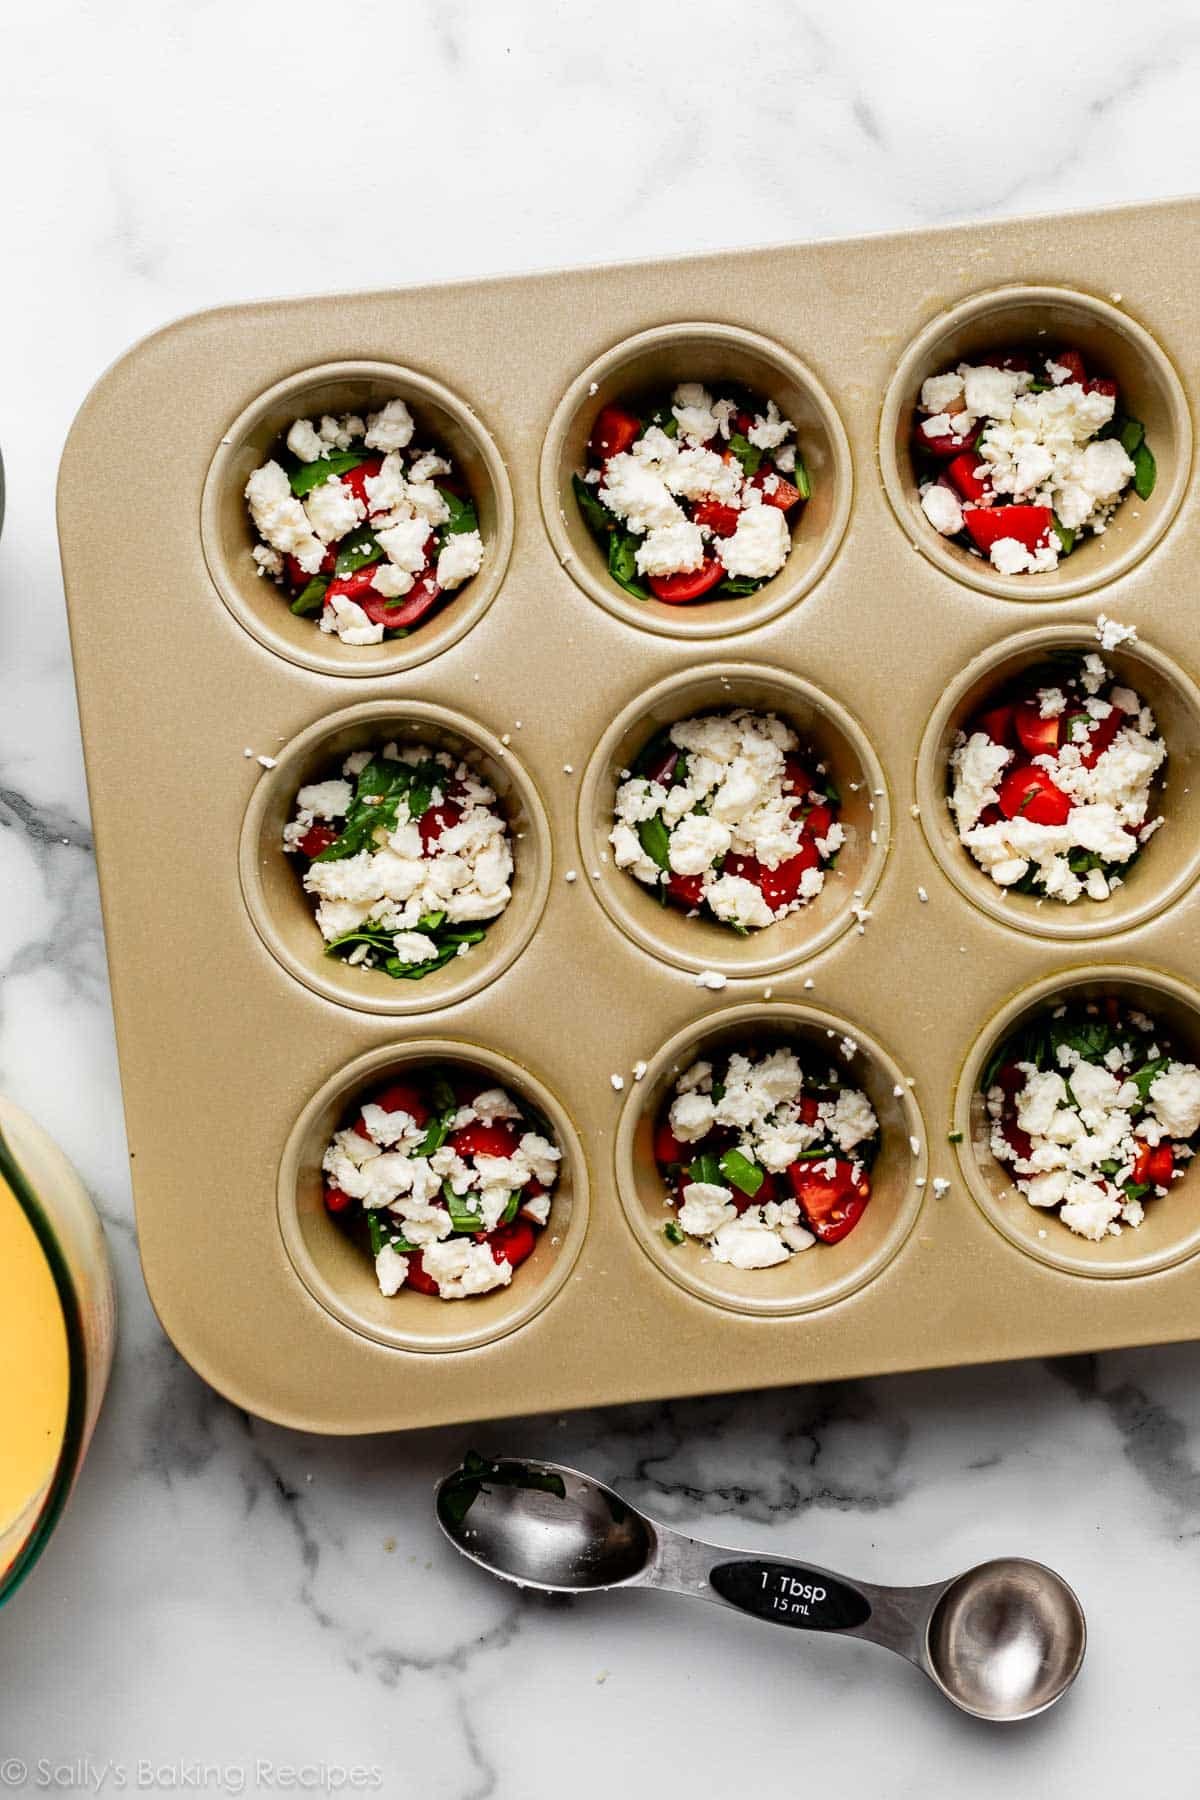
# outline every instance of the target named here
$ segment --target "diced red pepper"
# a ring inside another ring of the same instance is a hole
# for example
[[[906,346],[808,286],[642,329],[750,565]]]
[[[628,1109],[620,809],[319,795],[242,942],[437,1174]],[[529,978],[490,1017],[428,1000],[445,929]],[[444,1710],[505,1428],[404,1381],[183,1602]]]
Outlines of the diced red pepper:
[[[285,554],[285,579],[289,590],[298,595],[314,576],[303,569],[297,559],[289,554]],[[333,574],[336,563],[336,549],[330,545],[325,552],[318,573]]]
[[[1024,702],[1015,708],[1014,723],[1017,738],[1024,749],[1031,757],[1041,754],[1051,754],[1058,748],[1060,733],[1060,719],[1056,717],[1042,717],[1036,703]]]
[[[314,824],[305,834],[298,846],[301,853],[311,860],[317,857],[336,840],[338,833],[333,827],[325,824]]]
[[[688,1164],[698,1153],[695,1146],[683,1143],[675,1137],[667,1118],[663,1116],[655,1126],[653,1141],[653,1152],[657,1163],[664,1168],[674,1164]]]
[[[1004,816],[999,807],[994,804],[988,804],[981,812],[979,822],[984,825],[992,825],[1001,822]]]
[[[743,436],[747,436],[753,427],[754,422],[753,415],[743,409],[735,413],[733,421],[733,428],[735,432]]]
[[[1144,1141],[1137,1138],[1131,1178],[1136,1184],[1145,1184],[1151,1180],[1150,1169],[1153,1147]]]
[[[1018,1159],[1027,1162],[1032,1152],[1032,1139],[1016,1122],[1014,1118],[1008,1117],[1001,1122],[1002,1134]]]
[[[419,821],[419,829],[423,847],[427,850],[440,840],[443,831],[458,823],[462,816],[462,809],[456,805],[447,801],[435,807],[428,808]]]
[[[413,588],[405,595],[392,601],[370,587],[361,595],[354,596],[372,622],[384,624],[385,629],[395,630],[412,626],[428,614],[440,598],[442,593],[432,568],[428,568],[416,578]]]
[[[803,834],[814,841],[825,838],[833,821],[833,814],[831,808],[823,802],[813,806],[803,820]]]
[[[367,458],[355,468],[343,474],[340,478],[342,485],[350,490],[370,513],[370,503],[365,486],[367,479],[377,479],[383,465],[383,457],[374,455]]]
[[[1082,752],[1081,760],[1084,767],[1093,768],[1101,756],[1110,746],[1125,723],[1125,715],[1114,706],[1103,719],[1095,721],[1085,748],[1081,744]]]
[[[426,1123],[430,1111],[415,1086],[407,1082],[397,1081],[380,1090],[371,1097],[370,1103],[389,1113],[403,1112],[411,1116],[418,1125]]]
[[[643,426],[638,418],[614,404],[602,408],[594,424],[588,446],[589,455],[596,461],[602,463],[612,456],[624,453],[641,434]]]
[[[1004,816],[1009,819],[1022,818],[1039,825],[1058,826],[1066,822],[1073,804],[1069,796],[1060,789],[1045,770],[1036,766],[1024,765],[1011,770],[1004,776],[999,789],[999,804]]]
[[[369,597],[380,598],[371,586],[375,565],[368,565],[345,575],[335,576],[327,588],[325,597],[327,604],[335,595],[351,600],[362,607],[369,617],[370,611],[367,602]]]
[[[1033,359],[1028,352],[1014,352],[1005,355],[999,366],[1010,371],[1032,373],[1034,369]]]
[[[405,1112],[413,1118],[416,1125],[421,1126],[426,1124],[430,1116],[430,1109],[415,1085],[401,1080],[391,1083],[372,1096],[373,1102],[385,1112]]]
[[[1003,705],[991,709],[980,715],[975,729],[984,732],[996,745],[1011,746],[1013,741],[1014,719],[1015,708],[1011,705]]]
[[[683,875],[670,872],[666,886],[668,896],[688,911],[700,907],[703,897],[703,874]]]
[[[351,1197],[338,1187],[330,1184],[325,1189],[324,1200],[327,1211],[332,1215],[336,1215],[346,1212],[353,1204]]]
[[[518,1216],[508,1224],[497,1228],[487,1235],[485,1240],[490,1246],[495,1259],[505,1261],[514,1268],[527,1259],[535,1247],[536,1233],[532,1223]]]
[[[764,869],[760,886],[764,897],[774,912],[791,903],[799,896],[801,878],[806,871],[820,866],[820,856],[813,841],[807,837],[802,837],[799,853],[781,862],[775,870]]]
[[[801,1098],[800,1105],[800,1118],[803,1123],[810,1126],[816,1123],[819,1115],[819,1102],[812,1095],[806,1095]]]
[[[1010,1100],[1022,1091],[1026,1081],[1026,1074],[1017,1063],[1011,1062],[1001,1066],[996,1077],[996,1083]]]
[[[1118,383],[1111,378],[1092,378],[1085,383],[1086,391],[1097,393],[1116,399],[1118,394]]]
[[[705,560],[698,570],[678,573],[666,576],[648,576],[648,586],[656,598],[669,605],[685,604],[697,599],[714,587],[724,578],[726,572],[722,563],[714,558]]]
[[[1069,381],[1085,385],[1088,379],[1083,357],[1079,351],[1074,349],[1066,349],[1054,355],[1051,359],[1057,366],[1067,368],[1070,372]]]
[[[785,756],[782,784],[784,793],[804,797],[816,787],[813,778],[807,767],[796,754],[789,754]]]
[[[762,467],[751,479],[751,484],[762,491],[764,503],[771,505],[782,511],[790,510],[801,498],[799,488],[787,479],[778,471],[769,467]]]
[[[954,487],[963,498],[976,503],[992,492],[987,476],[980,477],[975,472],[981,465],[976,454],[965,452],[953,457],[947,466],[946,473]]]
[[[922,420],[916,427],[915,436],[920,448],[928,454],[941,459],[954,459],[962,453],[973,449],[983,427],[978,421],[969,433],[961,435],[955,432],[939,436],[930,434],[927,428],[930,421]]]
[[[733,534],[736,529],[740,514],[738,509],[724,503],[711,499],[705,499],[695,505],[692,512],[692,520],[697,526],[707,527],[717,538],[726,538]]]
[[[406,1285],[423,1294],[436,1296],[440,1293],[436,1281],[425,1271],[421,1252],[417,1251],[408,1255],[408,1270],[406,1280]]]
[[[1152,1151],[1149,1161],[1149,1179],[1157,1186],[1168,1186],[1172,1179],[1174,1168],[1174,1156],[1169,1144],[1161,1144]]]
[[[964,527],[977,547],[986,554],[999,539],[1014,539],[1031,551],[1044,542],[1052,526],[1053,515],[1050,508],[1034,505],[1007,505],[987,508],[965,508],[963,512]]]
[[[497,1120],[490,1124],[476,1120],[451,1135],[448,1140],[449,1147],[462,1158],[482,1155],[487,1157],[506,1158],[512,1155],[518,1144],[516,1132],[508,1121]]]
[[[854,1166],[848,1161],[836,1159],[833,1176],[824,1173],[826,1164],[797,1161],[787,1171],[791,1187],[809,1228],[824,1244],[834,1244],[845,1238],[861,1218],[870,1197],[869,1180],[864,1172],[854,1179]]]

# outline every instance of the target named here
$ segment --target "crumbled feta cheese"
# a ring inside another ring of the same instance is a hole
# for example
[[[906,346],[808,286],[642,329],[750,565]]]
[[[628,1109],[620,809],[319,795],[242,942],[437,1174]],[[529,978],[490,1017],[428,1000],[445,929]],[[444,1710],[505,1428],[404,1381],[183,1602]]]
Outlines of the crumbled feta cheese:
[[[445,590],[453,590],[478,572],[483,562],[483,544],[478,530],[449,535],[439,553],[436,572],[438,585]]]
[[[926,518],[941,535],[956,536],[963,529],[963,516],[961,504],[956,494],[950,488],[939,483],[931,483],[921,492],[921,505]]]
[[[406,404],[401,398],[393,398],[378,412],[369,415],[364,440],[366,448],[387,452],[405,448],[411,442],[414,432],[414,422]]]
[[[768,579],[782,568],[790,552],[791,538],[785,515],[777,506],[759,505],[741,512],[733,535],[716,541],[716,552],[728,575],[748,579]]]

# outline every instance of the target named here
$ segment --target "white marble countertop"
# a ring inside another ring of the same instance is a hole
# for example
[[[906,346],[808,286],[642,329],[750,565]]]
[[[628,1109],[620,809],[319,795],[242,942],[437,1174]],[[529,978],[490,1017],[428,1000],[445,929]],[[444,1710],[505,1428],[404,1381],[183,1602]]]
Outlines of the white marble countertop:
[[[1184,1758],[1200,1746],[1194,1645],[1200,1630],[1200,1350],[1188,1347],[635,1408],[369,1441],[305,1439],[238,1414],[176,1357],[151,1314],[137,1264],[88,821],[54,533],[55,464],[74,410],[103,366],[137,336],[189,309],[285,291],[361,287],[1146,199],[1200,189],[1200,20],[1186,0],[1141,9],[1109,0],[1017,1],[984,16],[943,0],[913,10],[874,0],[837,5],[690,5],[369,0],[353,8],[222,0],[190,6],[48,0],[4,21],[0,439],[9,471],[9,514],[0,552],[0,1086],[57,1134],[98,1196],[119,1267],[123,1339],[108,1406],[73,1506],[40,1570],[0,1618],[0,1783],[59,1791],[277,1791],[300,1763],[310,1792],[359,1764],[368,1790],[429,1800],[550,1800],[562,1794],[790,1793],[815,1781],[848,1794],[1121,1797],[1180,1788]],[[594,1468],[651,1511],[700,1533],[900,1581],[929,1579],[1001,1550],[1057,1563],[1085,1597],[1093,1640],[1080,1688],[1057,1713],[1005,1735],[955,1718],[903,1665],[850,1641],[791,1638],[721,1612],[647,1595],[550,1605],[495,1585],[442,1548],[429,1509],[430,1482],[470,1442],[545,1453]]]

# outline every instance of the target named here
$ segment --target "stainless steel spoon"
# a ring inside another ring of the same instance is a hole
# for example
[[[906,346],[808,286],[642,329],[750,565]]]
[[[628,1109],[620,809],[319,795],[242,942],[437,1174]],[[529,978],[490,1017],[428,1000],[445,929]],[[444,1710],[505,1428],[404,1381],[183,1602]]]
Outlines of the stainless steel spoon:
[[[1027,1719],[1055,1704],[1076,1679],[1084,1657],[1087,1627],[1079,1601],[1064,1579],[1043,1564],[1020,1558],[993,1559],[946,1581],[913,1588],[881,1587],[790,1560],[745,1554],[700,1542],[648,1519],[599,1480],[555,1463],[512,1460],[489,1461],[473,1454],[435,1490],[438,1522],[455,1547],[488,1572],[526,1587],[571,1594],[625,1588],[658,1588],[722,1604],[786,1627],[862,1638],[898,1653],[920,1669],[952,1704],[976,1718],[1003,1722]]]

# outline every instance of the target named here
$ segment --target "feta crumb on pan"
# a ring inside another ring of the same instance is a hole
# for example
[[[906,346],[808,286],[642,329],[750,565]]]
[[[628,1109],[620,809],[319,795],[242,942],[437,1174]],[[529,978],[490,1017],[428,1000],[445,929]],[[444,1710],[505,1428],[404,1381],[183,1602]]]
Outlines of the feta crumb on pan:
[[[741,933],[765,928],[815,900],[845,840],[838,793],[824,765],[810,752],[802,756],[799,737],[776,714],[739,709],[683,719],[653,736],[617,787],[610,840],[616,865],[656,890],[661,900],[691,913],[704,913]]]
[[[489,1077],[454,1068],[417,1069],[375,1091],[329,1142],[322,1162],[326,1211],[362,1237],[372,1256],[380,1291],[389,1298],[405,1287],[446,1300],[465,1299],[509,1284],[517,1267],[530,1255],[549,1216],[562,1155],[546,1123]]]
[[[364,419],[354,414],[295,420],[274,457],[251,474],[244,493],[258,539],[250,551],[258,573],[275,581],[287,594],[291,611],[351,645],[368,645],[409,635],[452,592],[478,573],[485,555],[474,504],[446,456],[414,444],[415,425],[406,403],[397,397]]]
[[[870,1172],[881,1142],[878,1121],[866,1093],[850,1085],[844,1072],[821,1065],[808,1053],[787,1044],[768,1049],[748,1048],[695,1062],[680,1075],[654,1130],[653,1151],[675,1213],[664,1229],[668,1242],[682,1245],[689,1237],[703,1242],[714,1259],[742,1269],[769,1268],[814,1245],[839,1243],[858,1223],[871,1195]]]
[[[1142,1223],[1149,1205],[1161,1203],[1188,1170],[1200,1129],[1200,1068],[1174,1053],[1168,1034],[1148,1016],[1109,1001],[1061,1006],[1044,1013],[999,1048],[980,1081],[989,1120],[989,1143],[993,1157],[1012,1171],[1017,1189],[1032,1206],[1056,1212],[1067,1229],[1096,1242]]]
[[[957,735],[948,768],[949,804],[960,842],[998,887],[1071,904],[1083,899],[1102,903],[1121,885],[1145,845],[1165,821],[1154,805],[1168,753],[1153,714],[1135,691],[1118,682],[1099,655],[1065,655],[1030,672],[991,695]]]
[[[1101,535],[1130,487],[1144,500],[1152,493],[1158,471],[1141,423],[1123,411],[1117,382],[1088,371],[1079,351],[1067,348],[1050,355],[1041,350],[996,352],[988,363],[965,363],[923,382],[914,417],[913,444],[921,509],[932,527],[1009,576],[1055,569],[1083,534]]]
[[[423,743],[392,745],[375,754],[367,749],[348,755],[336,776],[301,787],[283,837],[283,849],[299,861],[304,889],[314,900],[316,921],[329,954],[400,979],[420,979],[481,942],[489,925],[505,910],[512,896],[513,855],[508,827],[492,788],[465,762]]]
[[[782,569],[792,548],[790,521],[811,495],[811,481],[794,439],[795,426],[781,415],[775,402],[726,389],[717,398],[702,383],[686,381],[658,403],[638,407],[610,404],[600,408],[588,442],[586,468],[573,477],[573,490],[585,523],[604,551],[611,578],[634,597],[678,604],[729,598],[753,592]]]

